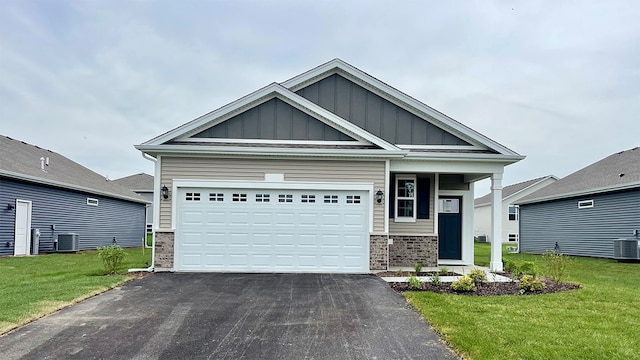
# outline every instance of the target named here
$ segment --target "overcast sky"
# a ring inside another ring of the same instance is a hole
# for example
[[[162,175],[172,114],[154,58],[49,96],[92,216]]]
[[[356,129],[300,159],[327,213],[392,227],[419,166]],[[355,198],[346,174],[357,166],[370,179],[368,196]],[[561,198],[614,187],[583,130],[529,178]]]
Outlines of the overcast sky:
[[[59,153],[112,179],[140,172],[154,173],[152,165],[133,147],[270,83],[281,82],[336,57],[340,58],[527,157],[505,169],[505,185],[549,174],[563,177],[612,153],[640,146],[640,1],[425,1],[407,2],[385,1],[112,1],[0,0],[0,133]],[[477,197],[489,191],[486,181],[476,187]]]

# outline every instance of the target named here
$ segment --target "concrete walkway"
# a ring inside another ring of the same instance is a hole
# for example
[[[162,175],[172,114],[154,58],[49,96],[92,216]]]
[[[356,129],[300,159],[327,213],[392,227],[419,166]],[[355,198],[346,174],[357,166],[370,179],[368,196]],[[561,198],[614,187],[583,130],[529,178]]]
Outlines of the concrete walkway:
[[[447,271],[458,274],[460,274],[455,276],[440,276],[440,281],[444,283],[453,282],[458,280],[473,269],[477,269],[485,271],[487,275],[487,282],[510,282],[514,281],[513,279],[500,275],[491,272],[489,268],[478,266],[446,266]],[[387,282],[408,282],[409,278],[405,277],[390,276],[381,278]],[[440,267],[423,267],[421,272],[439,272],[441,268],[445,268],[445,266]],[[409,271],[414,271],[413,267],[392,267],[387,271],[395,272],[400,270]],[[432,282],[432,276],[418,276],[417,278],[422,282]]]

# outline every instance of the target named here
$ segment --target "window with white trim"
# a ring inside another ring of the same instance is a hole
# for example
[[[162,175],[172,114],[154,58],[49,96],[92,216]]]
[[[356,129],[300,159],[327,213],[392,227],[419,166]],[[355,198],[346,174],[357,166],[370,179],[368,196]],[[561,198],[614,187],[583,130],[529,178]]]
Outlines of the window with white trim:
[[[515,221],[519,220],[519,206],[517,205],[509,205],[508,212],[508,220],[511,221]]]
[[[508,236],[508,241],[513,242],[517,242],[518,240],[518,234],[513,233],[509,233]]]
[[[209,201],[220,202],[224,201],[224,194],[222,193],[210,193],[209,196]]]
[[[346,199],[346,203],[349,204],[357,204],[361,203],[361,200],[360,195],[347,195]]]
[[[200,201],[200,193],[191,192],[187,192],[185,195],[185,200],[188,201]]]
[[[99,200],[95,198],[86,198],[86,204],[89,205],[94,206],[98,206],[99,204]]]
[[[578,209],[591,208],[595,207],[594,206],[594,200],[581,200],[583,201],[578,201]]]
[[[315,195],[303,195],[305,194],[301,195],[301,202],[304,203],[315,203]]]
[[[258,202],[270,202],[270,194],[256,194],[256,198],[255,201]]]
[[[324,203],[334,203],[332,204],[338,203],[338,195],[324,195]]]
[[[232,194],[232,201],[235,202],[246,202],[247,200],[247,194],[245,193],[236,193]]]
[[[415,221],[416,217],[416,176],[403,176],[399,175],[396,176],[395,189],[396,194],[395,205],[395,221]]]

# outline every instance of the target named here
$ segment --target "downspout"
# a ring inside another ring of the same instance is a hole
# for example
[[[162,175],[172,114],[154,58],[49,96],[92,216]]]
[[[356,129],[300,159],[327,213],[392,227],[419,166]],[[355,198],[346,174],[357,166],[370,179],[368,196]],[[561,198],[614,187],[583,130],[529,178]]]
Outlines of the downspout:
[[[155,230],[152,233],[152,258],[151,265],[147,268],[133,268],[128,270],[129,273],[134,272],[154,272],[155,256]],[[142,153],[142,157],[154,163],[154,174],[156,173],[157,163],[157,159],[154,158],[143,152]],[[146,210],[145,213],[145,245],[146,247]],[[158,211],[156,206],[154,206],[154,211]],[[156,191],[154,193],[154,202],[155,198]],[[155,190],[155,184],[153,189]],[[155,227],[155,222],[154,225]]]

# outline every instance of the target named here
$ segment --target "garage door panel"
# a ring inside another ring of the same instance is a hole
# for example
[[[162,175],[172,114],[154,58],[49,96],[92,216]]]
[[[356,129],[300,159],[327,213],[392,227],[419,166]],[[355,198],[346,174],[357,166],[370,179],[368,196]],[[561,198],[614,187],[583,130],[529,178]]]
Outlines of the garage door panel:
[[[176,270],[200,271],[315,272],[368,272],[369,218],[368,193],[363,191],[275,190],[193,189],[185,190],[179,189],[178,196],[184,201],[178,202],[175,256],[176,260]],[[201,194],[199,200],[186,200],[187,193]]]

